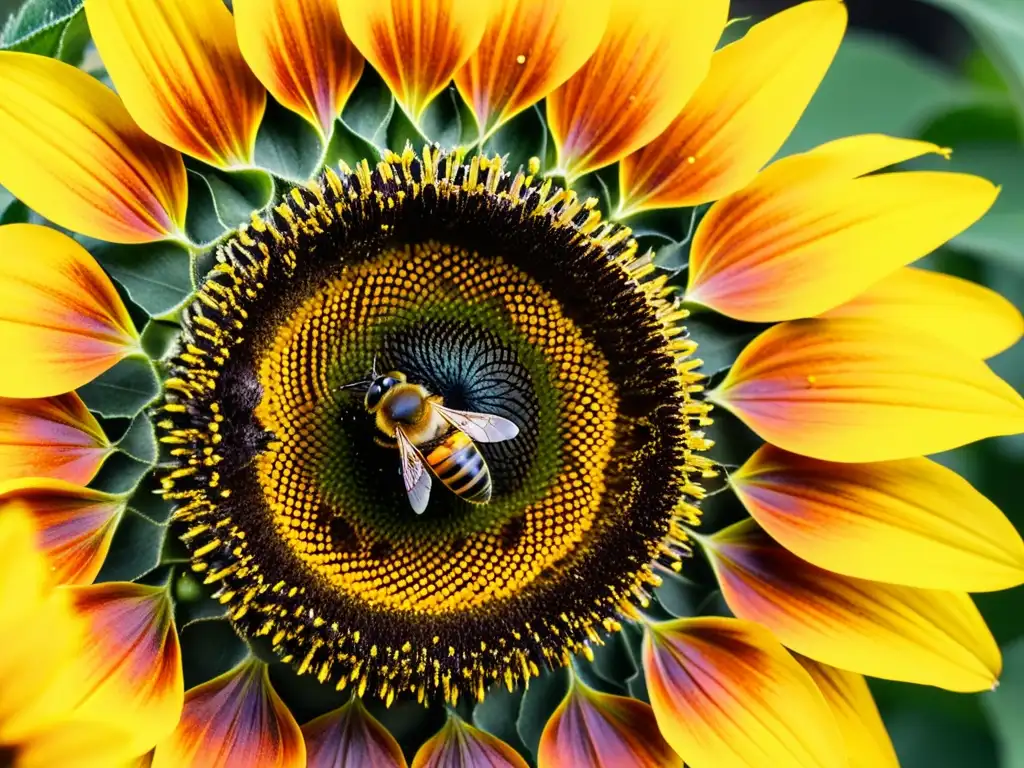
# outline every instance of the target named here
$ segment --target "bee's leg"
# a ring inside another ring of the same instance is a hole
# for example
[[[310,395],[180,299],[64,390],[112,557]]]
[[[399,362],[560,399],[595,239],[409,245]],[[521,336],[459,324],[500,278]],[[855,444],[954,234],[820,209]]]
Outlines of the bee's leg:
[[[397,441],[390,441],[375,435],[374,439],[375,443],[382,447],[394,449],[398,449],[398,445]]]

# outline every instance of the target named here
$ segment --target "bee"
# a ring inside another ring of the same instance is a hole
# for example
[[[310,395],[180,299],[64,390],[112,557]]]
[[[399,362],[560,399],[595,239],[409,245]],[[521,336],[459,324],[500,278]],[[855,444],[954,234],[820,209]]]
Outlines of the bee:
[[[519,427],[509,420],[496,415],[462,411],[444,406],[442,397],[431,393],[421,385],[409,383],[405,374],[399,371],[378,375],[375,366],[370,380],[347,385],[341,389],[365,388],[364,408],[374,416],[377,429],[394,442],[377,441],[399,450],[400,470],[406,493],[414,512],[421,515],[428,504],[433,476],[461,499],[474,504],[486,504],[491,500],[492,484],[489,468],[475,442],[501,442],[518,436]]]

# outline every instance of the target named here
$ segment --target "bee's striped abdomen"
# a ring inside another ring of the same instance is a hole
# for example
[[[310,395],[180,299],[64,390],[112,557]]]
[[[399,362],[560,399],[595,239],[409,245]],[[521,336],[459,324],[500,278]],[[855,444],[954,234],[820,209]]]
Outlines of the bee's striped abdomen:
[[[458,496],[471,503],[486,503],[490,500],[492,489],[490,473],[482,455],[473,441],[462,430],[454,429],[441,442],[426,453],[425,458],[428,465],[441,482]]]

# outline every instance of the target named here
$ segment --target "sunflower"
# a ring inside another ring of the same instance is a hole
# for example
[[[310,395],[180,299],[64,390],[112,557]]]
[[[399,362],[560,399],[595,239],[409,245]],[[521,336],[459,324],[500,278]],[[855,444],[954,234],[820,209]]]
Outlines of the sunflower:
[[[91,637],[84,650],[97,708],[132,701],[121,742],[144,766],[681,766],[896,766],[864,675],[975,692],[997,684],[1000,652],[968,594],[1024,583],[1024,542],[1002,513],[957,474],[924,456],[988,437],[1024,431],[1024,401],[984,363],[1022,336],[1022,315],[995,292],[956,278],[908,266],[980,219],[999,192],[989,181],[960,173],[892,170],[891,166],[949,149],[891,136],[858,134],[772,162],[822,79],[843,37],[847,11],[838,0],[807,1],[736,34],[726,0],[236,0],[230,12],[220,0],[85,0],[84,13],[103,68],[94,75],[44,55],[0,51],[0,184],[53,227],[21,222],[0,227],[0,459],[0,514],[30,508],[55,574]]]

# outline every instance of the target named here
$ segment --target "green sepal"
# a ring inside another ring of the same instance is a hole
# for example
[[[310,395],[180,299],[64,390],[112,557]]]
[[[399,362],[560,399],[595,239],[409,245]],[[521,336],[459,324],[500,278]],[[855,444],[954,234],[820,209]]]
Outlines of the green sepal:
[[[505,157],[505,168],[514,174],[520,167],[527,169],[531,158],[536,157],[545,168],[548,164],[548,152],[553,143],[549,139],[549,131],[542,111],[539,106],[534,106],[520,113],[496,130],[484,143],[483,151],[487,156],[497,155]]]
[[[129,498],[129,506],[134,510],[157,524],[164,524],[170,519],[173,509],[172,503],[163,498],[160,480],[161,469],[157,468],[148,472],[138,481]]]
[[[390,90],[372,67],[365,67],[359,82],[347,101],[340,117],[349,130],[379,148],[384,148],[387,134],[387,127],[396,111],[396,103]]]
[[[356,164],[365,159],[372,165],[382,157],[381,152],[378,147],[365,138],[354,132],[342,121],[338,120],[335,125],[331,140],[324,154],[323,167],[330,167],[337,172],[340,162],[344,162],[350,167],[354,168]]]
[[[407,146],[412,147],[414,151],[418,152],[425,146],[431,143],[430,139],[419,129],[401,109],[396,109],[388,125],[386,133],[386,146],[399,153],[403,151]]]
[[[18,200],[13,200],[5,207],[0,214],[0,226],[9,224],[20,223],[25,223],[29,221],[31,215],[31,211],[25,204]]]
[[[369,695],[362,701],[369,713],[381,723],[397,741],[407,759],[411,764],[414,754],[424,742],[439,731],[446,722],[447,712],[444,706],[425,707],[414,699],[402,698],[393,703],[391,707],[387,707],[379,698]]]
[[[141,335],[142,348],[152,360],[161,360],[168,356],[175,347],[181,333],[181,327],[175,323],[158,320],[151,320],[144,328]]]
[[[122,581],[134,581],[158,566],[165,533],[165,528],[128,508],[124,513],[115,531],[109,552],[97,577],[97,582]]]
[[[541,676],[531,680],[522,699],[516,725],[517,731],[523,743],[532,755],[536,756],[544,727],[568,691],[571,680],[570,671],[565,668],[543,671]]]
[[[632,660],[636,672],[626,679],[627,689],[631,697],[646,703],[650,703],[643,667],[643,657],[642,650],[645,630],[642,626],[631,624],[624,624],[621,634],[624,647]]]
[[[272,98],[268,98],[266,110],[257,135],[254,159],[255,164],[275,175],[294,182],[302,182],[313,176],[320,164],[323,149],[319,132],[305,119],[284,107]]]
[[[157,458],[157,444],[153,424],[145,413],[137,415],[128,430],[117,444],[117,449],[138,461],[151,465]]]
[[[679,574],[662,572],[662,584],[653,591],[659,603],[663,608],[675,617],[689,617],[694,615],[703,591],[698,586]]]
[[[89,39],[89,33],[84,10],[84,0],[28,0],[8,20],[0,34],[0,49],[35,54],[59,59],[74,64],[80,62]]]
[[[180,630],[192,623],[214,619],[224,619],[227,614],[227,608],[212,596],[212,587],[202,584],[202,575],[192,572],[190,567],[184,561],[176,563],[176,573],[172,587],[172,595],[175,602],[175,617]],[[169,535],[165,543],[164,562],[172,562],[167,556],[171,541],[183,548],[183,544],[175,536]]]
[[[89,409],[106,417],[134,417],[160,394],[160,386],[151,361],[139,354],[123,360],[97,378],[80,388],[78,392]]]
[[[476,142],[480,136],[472,112],[457,90],[453,85],[449,85],[427,106],[418,122],[418,130],[427,140],[448,148]],[[403,145],[391,144],[392,148]],[[413,145],[418,149],[422,147]]]
[[[151,466],[147,463],[140,461],[123,452],[118,451],[112,454],[105,462],[95,478],[89,483],[91,487],[106,493],[117,494],[127,494],[133,492]]]
[[[161,315],[182,304],[192,291],[188,250],[180,244],[165,241],[140,245],[104,244],[92,250],[93,254],[110,276],[122,286],[134,302],[152,316]]]
[[[510,693],[503,683],[499,683],[488,690],[483,701],[476,704],[472,716],[472,721],[475,726],[497,737],[511,746],[526,757],[530,752],[519,735],[516,725],[524,693],[523,686],[517,686]]]
[[[594,660],[590,666],[592,672],[609,683],[621,687],[624,692],[628,690],[627,681],[637,673],[637,668],[627,647],[623,632],[612,632],[603,637],[603,645],[593,645]]]
[[[186,234],[196,244],[209,244],[220,238],[223,234],[249,222],[253,213],[264,210],[274,197],[275,187],[273,177],[264,170],[250,169],[230,172],[221,171],[188,160],[187,169],[189,203],[185,224]]]
[[[337,691],[334,685],[320,684],[315,674],[298,675],[290,665],[278,662],[270,664],[270,678],[275,690],[299,723],[305,722],[335,709],[345,704],[351,696],[350,691]]]

